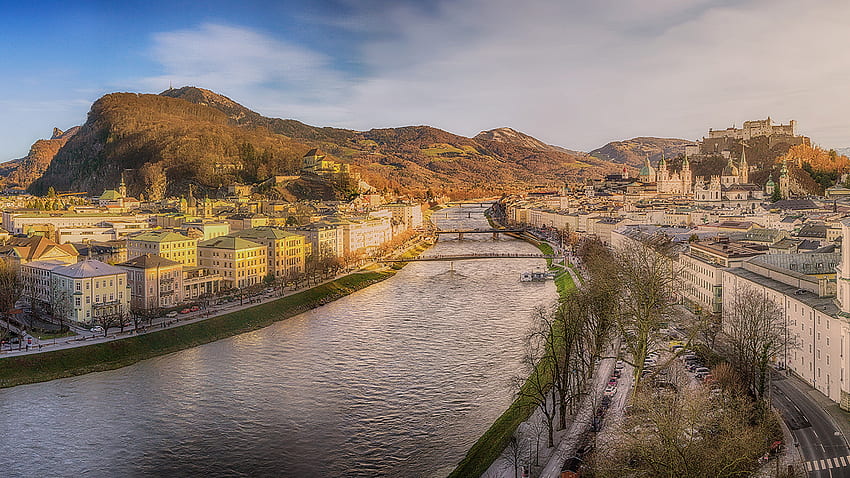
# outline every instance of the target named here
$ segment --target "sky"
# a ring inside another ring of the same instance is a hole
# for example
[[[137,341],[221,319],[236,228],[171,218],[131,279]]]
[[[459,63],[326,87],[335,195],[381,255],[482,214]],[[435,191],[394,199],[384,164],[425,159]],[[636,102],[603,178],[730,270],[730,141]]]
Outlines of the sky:
[[[266,116],[297,119],[311,125],[367,129],[425,124],[466,136],[505,125],[561,147],[589,151],[610,141],[642,136],[702,138],[709,128],[720,129],[769,116],[776,122],[798,121],[798,130],[826,148],[850,146],[850,27],[850,3],[845,0],[593,0],[480,0],[414,1],[410,0],[148,1],[9,2],[0,4],[0,161],[25,156],[34,140],[50,137],[53,127],[64,129],[84,123],[92,102],[115,90],[156,94],[168,88],[190,85],[214,90]]]

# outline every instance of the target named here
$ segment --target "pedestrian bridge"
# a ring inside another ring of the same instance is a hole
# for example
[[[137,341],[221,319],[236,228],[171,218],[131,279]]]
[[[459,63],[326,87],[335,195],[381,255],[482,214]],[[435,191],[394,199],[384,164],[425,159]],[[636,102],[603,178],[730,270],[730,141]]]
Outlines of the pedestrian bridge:
[[[452,261],[482,259],[527,259],[531,258],[556,260],[563,259],[563,256],[553,255],[548,255],[540,253],[468,253],[466,254],[437,255],[421,256],[407,259],[395,258],[390,258],[380,259],[376,262],[387,263],[412,262],[441,261]]]
[[[458,239],[463,239],[465,234],[492,234],[494,238],[498,238],[499,233],[524,233],[526,229],[520,228],[503,229],[487,228],[482,228],[480,229],[437,229],[433,231],[434,234],[438,235],[452,234],[458,236]]]

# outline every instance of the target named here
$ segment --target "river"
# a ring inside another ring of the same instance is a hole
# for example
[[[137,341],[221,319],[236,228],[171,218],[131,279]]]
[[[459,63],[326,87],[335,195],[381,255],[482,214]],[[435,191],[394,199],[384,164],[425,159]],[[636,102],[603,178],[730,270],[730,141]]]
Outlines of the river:
[[[444,477],[512,400],[509,379],[518,372],[523,340],[535,305],[550,303],[556,298],[554,283],[520,283],[519,273],[545,265],[541,259],[414,262],[389,279],[327,305],[259,330],[145,361],[121,369],[0,390],[0,476],[139,476]],[[425,254],[450,254],[466,252],[533,252],[537,248],[509,237],[495,241],[488,234],[442,239]],[[454,208],[434,213],[440,227],[488,227],[480,209]]]

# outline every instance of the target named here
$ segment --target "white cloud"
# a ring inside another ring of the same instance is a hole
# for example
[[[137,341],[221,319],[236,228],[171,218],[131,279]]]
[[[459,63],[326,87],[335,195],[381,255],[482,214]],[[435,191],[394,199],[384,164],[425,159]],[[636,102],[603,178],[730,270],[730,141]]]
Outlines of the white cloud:
[[[359,128],[428,124],[468,136],[492,127],[511,126],[549,142],[571,148],[592,149],[608,141],[642,135],[698,138],[710,127],[718,128],[769,115],[778,120],[798,119],[802,131],[828,147],[850,144],[846,111],[850,111],[850,96],[843,93],[850,71],[845,45],[850,44],[850,31],[842,24],[850,15],[850,4],[840,1],[797,2],[790,0],[731,2],[644,0],[581,2],[468,0],[442,2],[430,8],[400,3],[328,22],[328,32],[341,27],[363,35],[356,60],[364,74],[356,79],[335,69],[330,59],[313,51],[246,29],[217,25],[156,35],[153,53],[167,73],[145,82],[162,90],[170,80],[176,85],[193,84],[219,91],[264,114],[296,118],[311,123]]]
[[[346,83],[329,65],[329,58],[303,47],[275,39],[269,35],[244,28],[215,24],[205,24],[196,29],[159,33],[155,35],[151,55],[163,66],[164,74],[143,79],[139,85],[151,91],[162,91],[172,84],[176,87],[190,85],[206,88],[228,96],[248,107],[270,116],[294,117],[300,113],[313,112],[312,119],[329,121],[341,114],[335,104],[342,101]]]

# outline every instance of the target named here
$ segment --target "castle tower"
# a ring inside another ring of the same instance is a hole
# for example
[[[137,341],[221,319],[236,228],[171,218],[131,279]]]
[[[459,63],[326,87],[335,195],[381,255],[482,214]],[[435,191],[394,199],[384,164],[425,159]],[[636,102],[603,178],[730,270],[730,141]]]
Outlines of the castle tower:
[[[748,172],[749,168],[746,159],[745,151],[746,145],[742,145],[742,151],[741,155],[739,176],[741,184],[749,184],[748,176]]]

